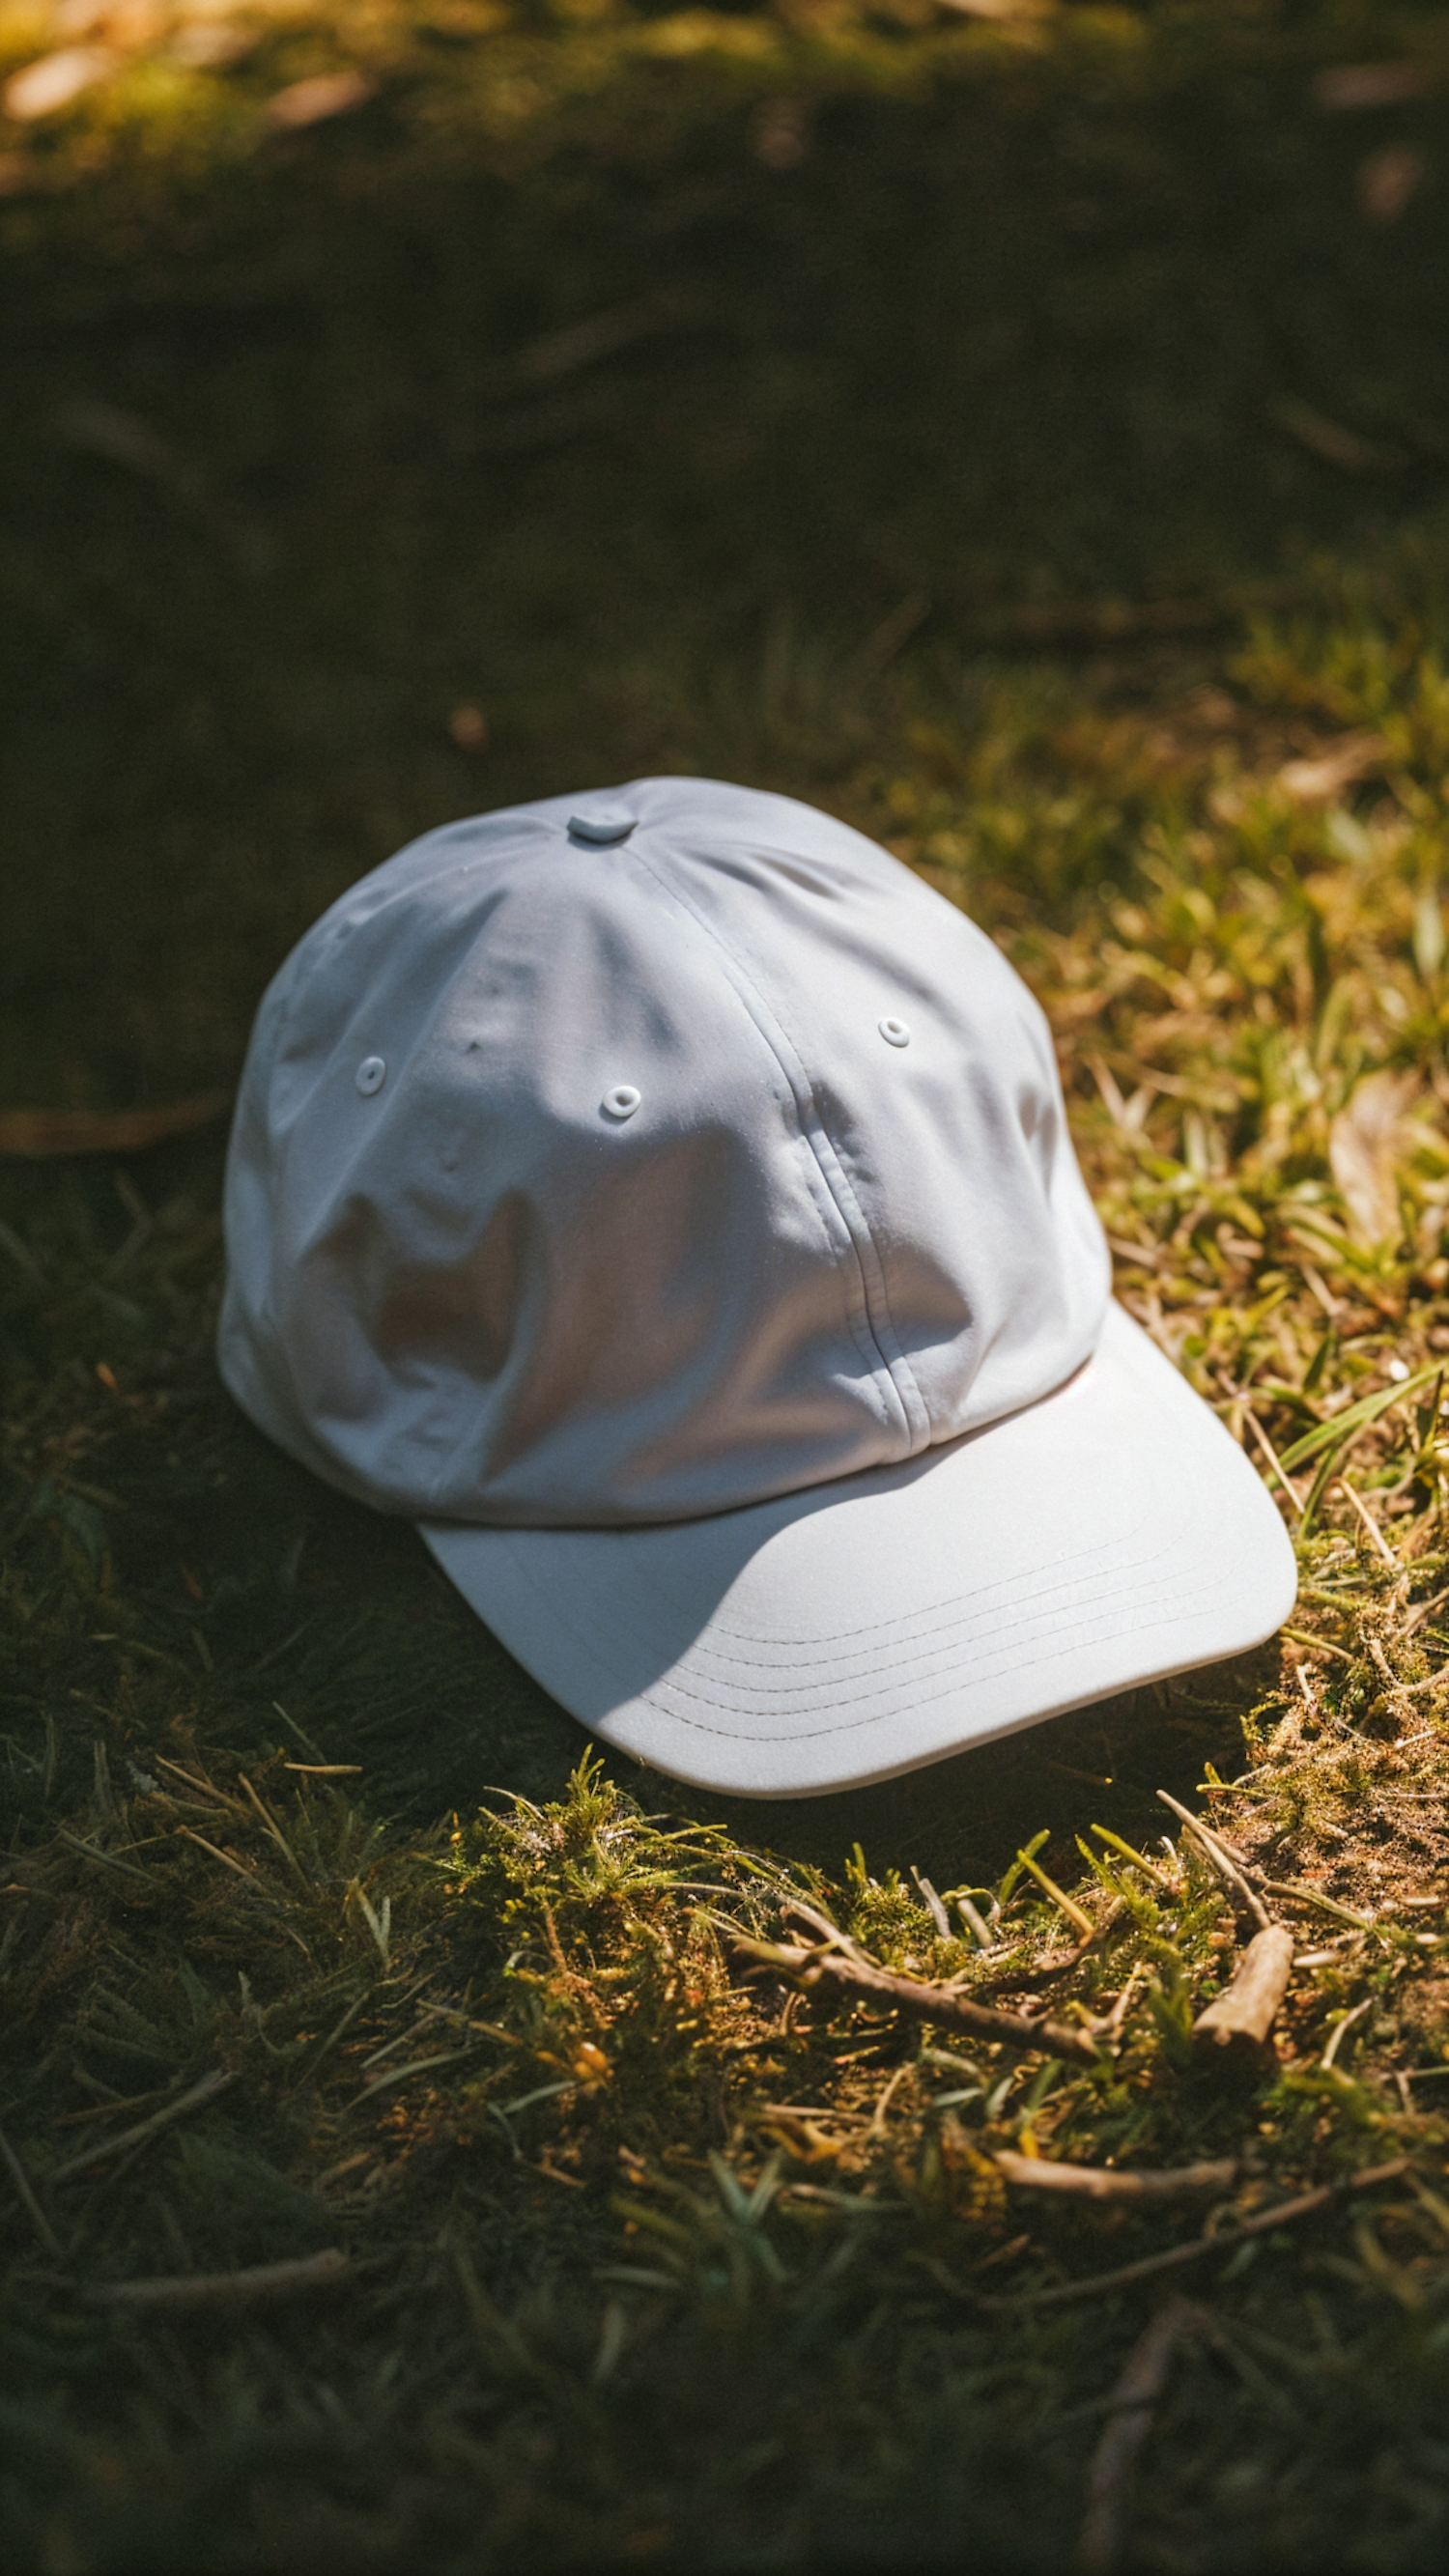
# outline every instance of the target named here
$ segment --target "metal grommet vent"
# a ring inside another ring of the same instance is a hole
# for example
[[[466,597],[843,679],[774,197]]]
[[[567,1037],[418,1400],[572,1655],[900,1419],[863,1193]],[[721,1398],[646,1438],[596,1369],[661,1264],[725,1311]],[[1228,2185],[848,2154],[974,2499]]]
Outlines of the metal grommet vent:
[[[370,1097],[380,1090],[386,1078],[387,1067],[383,1058],[374,1055],[366,1058],[359,1064],[355,1077],[356,1089],[365,1097]]]
[[[911,1033],[907,1024],[897,1017],[888,1015],[881,1018],[878,1023],[879,1034],[890,1045],[897,1048],[905,1048],[910,1042]]]
[[[632,1084],[616,1084],[604,1096],[600,1106],[604,1115],[616,1122],[622,1122],[632,1117],[642,1104],[642,1092]]]

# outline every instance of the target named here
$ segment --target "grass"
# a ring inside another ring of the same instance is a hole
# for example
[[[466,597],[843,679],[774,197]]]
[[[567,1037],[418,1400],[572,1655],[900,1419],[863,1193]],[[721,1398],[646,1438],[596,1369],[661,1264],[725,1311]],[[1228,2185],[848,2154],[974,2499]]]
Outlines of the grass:
[[[1316,12],[1080,18],[1029,46],[979,25],[834,27],[831,77],[782,18],[755,74],[660,70],[622,17],[607,81],[542,22],[526,39],[559,83],[506,137],[414,58],[421,15],[401,13],[358,117],[268,139],[255,102],[335,61],[300,18],[213,72],[217,118],[162,119],[139,47],[121,86],[16,139],[3,249],[19,347],[8,406],[6,1102],[100,1114],[229,1082],[263,975],[323,900],[411,830],[506,797],[676,765],[792,788],[873,831],[997,936],[1052,1015],[1077,1139],[1131,1305],[1260,1461],[1299,1541],[1304,1583],[1291,1629],[1260,1653],[851,1798],[752,1808],[603,1760],[465,1612],[409,1532],[324,1493],[235,1416],[212,1374],[221,1137],[0,1168],[5,1407],[0,2132],[0,2507],[12,2562],[45,2572],[1068,2564],[1114,2380],[1174,2276],[1093,2292],[1095,2277],[1389,2163],[1395,2175],[1184,2271],[1196,2307],[1119,2508],[1121,2563],[1170,2570],[1437,2568],[1447,2519],[1449,1463],[1449,977],[1442,858],[1449,765],[1449,534],[1435,434],[1443,205],[1431,175],[1396,226],[1355,210],[1365,152],[1442,135],[1435,102],[1329,118],[1310,105],[1314,70],[1365,54],[1367,20]],[[1110,2036],[1098,2067],[1004,2049],[747,1968],[805,1902],[890,1966]],[[1231,2085],[1193,2065],[1187,2031],[1251,1929],[1158,1790],[1206,1816],[1259,1874],[1299,1949],[1273,2066]],[[1211,2201],[1099,2207],[1007,2181],[1002,2149],[1133,2172],[1232,2159]],[[313,2263],[271,2295],[136,2307],[124,2284]],[[1401,463],[1337,466],[1280,425],[1286,397]],[[1434,16],[1375,17],[1374,49],[1433,51]],[[1103,1932],[1079,1960],[1055,1887]]]

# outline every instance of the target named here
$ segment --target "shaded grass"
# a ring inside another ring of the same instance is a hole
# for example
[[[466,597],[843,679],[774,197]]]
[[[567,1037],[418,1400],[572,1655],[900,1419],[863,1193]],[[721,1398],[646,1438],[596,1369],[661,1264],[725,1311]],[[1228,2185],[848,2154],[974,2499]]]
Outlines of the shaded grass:
[[[1137,2512],[1146,2563],[1426,2566],[1443,2538],[1445,1949],[1441,1353],[1447,1351],[1440,958],[1424,931],[1439,788],[1435,646],[1416,568],[1387,558],[1288,627],[1179,668],[974,671],[859,764],[841,801],[994,925],[1057,1019],[1080,1147],[1120,1254],[1119,1290],[1247,1439],[1257,1422],[1297,1492],[1330,1456],[1290,1643],[858,1796],[762,1810],[697,1797],[620,1765],[577,1765],[577,1732],[466,1616],[409,1534],[321,1492],[231,1415],[210,1379],[216,1155],[203,1141],[109,1167],[11,1173],[8,1200],[10,1787],[5,2125],[53,2244],[13,2199],[5,2436],[21,2557],[95,2564],[738,2563],[935,2563],[968,2544],[992,2564],[1057,2565],[1069,2548],[1105,2387],[1151,2289],[1038,2312],[1031,2294],[1190,2235],[1198,2220],[1039,2203],[1002,2183],[993,2145],[1132,2169],[1236,2155],[1240,2177],[1210,2224],[1408,2150],[1412,2179],[1202,2269],[1214,2329],[1170,2388]],[[742,1974],[730,1929],[773,1934],[796,1892],[892,1964],[1098,2027],[1127,1998],[1100,2073],[957,2043]],[[1192,2073],[1185,2035],[1243,1936],[1223,1889],[1154,1799],[1160,1785],[1199,1804],[1273,1883],[1300,1945],[1276,2070],[1241,2092]],[[332,2244],[354,2259],[339,2285],[268,2309],[131,2319],[94,2303],[104,2282],[302,2257]],[[1357,1081],[1388,1066],[1421,1078],[1388,1145],[1400,1219],[1380,1243],[1360,1238],[1330,1160]],[[214,2068],[231,2088],[114,2163],[47,2179]],[[1351,726],[1386,746],[1338,799],[1305,803],[1294,767]],[[1076,1969],[1052,1968],[1074,1936],[1013,1856],[1034,1839],[1038,1861],[1110,1934]],[[958,1905],[1001,1923],[984,1959]]]
[[[1368,504],[1263,428],[1262,313],[1293,314],[1322,270],[1314,347],[1349,370],[1355,319],[1392,285],[1409,396],[1439,217],[1383,243],[1352,235],[1341,146],[1301,106],[1312,34],[1271,117],[1205,110],[1163,270],[1145,256],[1172,117],[1109,87],[1095,124],[1038,103],[825,111],[794,178],[747,149],[744,102],[639,156],[388,194],[361,144],[194,202],[86,194],[10,248],[26,360],[14,381],[7,1095],[108,1106],[228,1076],[265,971],[335,886],[430,820],[570,777],[676,764],[791,787],[874,831],[996,934],[1052,1014],[1079,1148],[1116,1248],[1119,1292],[1292,1497],[1305,1583],[1290,1634],[1259,1653],[850,1798],[752,1808],[581,1756],[580,1734],[468,1616],[411,1535],[320,1489],[239,1421],[213,1379],[219,1139],[0,1173],[5,1409],[0,2123],[17,2163],[1,2179],[0,2459],[10,2555],[38,2569],[1065,2564],[1113,2376],[1152,2309],[1152,2284],[1052,2308],[1033,2299],[1194,2235],[1199,2215],[1095,2209],[1014,2190],[993,2149],[1142,2169],[1237,2158],[1210,2229],[1406,2153],[1407,2176],[1196,2268],[1212,2330],[1183,2353],[1159,2410],[1131,2526],[1138,2563],[1165,2568],[1438,2566],[1446,2512],[1446,1501],[1441,1359],[1449,1366],[1443,829],[1449,750],[1449,556],[1430,463]],[[976,2047],[747,1973],[733,1937],[777,1934],[802,1896],[890,1965],[1100,2031],[1100,2070]],[[1192,2070],[1186,2035],[1248,1929],[1155,1792],[1204,1810],[1266,1881],[1299,1946],[1275,2069],[1233,2091]],[[990,324],[1060,312],[1082,282],[1065,210],[1092,156],[1123,223],[1054,410],[1051,333],[1004,360],[957,476],[967,383],[911,332],[956,273]],[[581,315],[701,281],[730,306],[732,337],[665,335],[505,401],[479,383]],[[288,2300],[131,2314],[94,2294],[129,2280],[243,2270],[341,2248],[347,2274]],[[178,485],[56,436],[57,409],[80,395],[157,425],[210,479]],[[1188,438],[1163,274],[1222,277],[1214,395]],[[1279,158],[1298,213],[1249,278],[1214,230],[1231,189]],[[940,237],[916,281],[858,252],[904,170],[927,172]],[[1086,1958],[1021,1851],[1106,1929]],[[118,2153],[106,2147],[217,2072],[228,2085]],[[1186,532],[1174,515],[1201,456],[1221,478]],[[485,751],[448,730],[460,704],[488,717]]]

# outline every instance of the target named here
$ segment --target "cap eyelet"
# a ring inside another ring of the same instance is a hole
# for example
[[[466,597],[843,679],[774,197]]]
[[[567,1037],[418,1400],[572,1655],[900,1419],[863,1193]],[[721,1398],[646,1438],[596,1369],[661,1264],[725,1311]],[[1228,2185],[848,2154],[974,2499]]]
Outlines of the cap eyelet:
[[[881,1017],[878,1023],[878,1032],[885,1041],[893,1047],[902,1049],[909,1045],[911,1037],[910,1029],[904,1021],[892,1015]]]
[[[384,1059],[376,1055],[365,1058],[359,1065],[355,1077],[356,1090],[364,1097],[369,1097],[377,1093],[385,1082],[387,1069]]]
[[[632,1084],[617,1084],[605,1093],[600,1105],[603,1114],[614,1122],[621,1123],[632,1117],[642,1104],[642,1092]]]

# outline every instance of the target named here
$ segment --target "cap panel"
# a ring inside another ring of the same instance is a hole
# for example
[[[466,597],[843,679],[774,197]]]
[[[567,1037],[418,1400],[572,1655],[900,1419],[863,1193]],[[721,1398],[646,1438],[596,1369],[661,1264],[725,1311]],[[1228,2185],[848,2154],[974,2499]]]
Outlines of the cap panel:
[[[1036,1001],[994,945],[955,908],[849,827],[786,799],[688,782],[649,781],[626,790],[655,828],[635,835],[634,853],[711,928],[801,1090],[802,1118],[855,1245],[875,1337],[900,1393],[916,1449],[1005,1415],[1064,1381],[1096,1345],[1110,1290],[1110,1261],[1070,1143],[1051,1037]],[[884,1019],[906,1029],[905,1047],[882,1037]]]
[[[790,1088],[722,973],[716,945],[634,879],[599,875],[623,854],[578,850],[553,837],[471,854],[456,834],[428,876],[412,852],[398,894],[374,876],[357,918],[334,914],[304,945],[271,1010],[272,1040],[250,1062],[227,1208],[236,1252],[221,1337],[222,1368],[239,1399],[284,1443],[351,1491],[395,1509],[544,1524],[666,1518],[717,1510],[904,1454],[908,1433],[870,1334],[849,1241],[795,1116]],[[623,1126],[606,1109],[622,1078],[640,1102]],[[378,1058],[388,1071],[376,1094],[358,1093],[356,1067]]]

